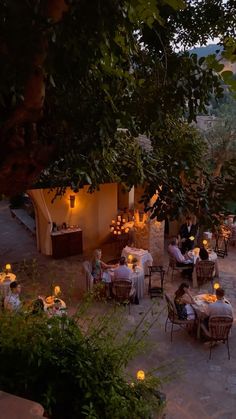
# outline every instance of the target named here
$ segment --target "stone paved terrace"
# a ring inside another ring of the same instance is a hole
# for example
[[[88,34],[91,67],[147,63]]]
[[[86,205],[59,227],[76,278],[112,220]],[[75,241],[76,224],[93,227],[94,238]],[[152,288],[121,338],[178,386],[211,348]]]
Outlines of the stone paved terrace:
[[[129,366],[129,370],[133,375],[139,369],[144,369],[145,371],[167,365],[166,369],[160,370],[159,375],[170,374],[171,380],[162,387],[167,396],[166,419],[217,419],[234,419],[236,415],[236,326],[234,325],[230,339],[231,361],[228,360],[226,348],[222,343],[213,349],[212,360],[208,361],[209,350],[207,346],[190,336],[183,330],[179,330],[174,333],[173,343],[170,342],[170,335],[164,331],[164,326],[166,315],[164,299],[158,300],[159,307],[153,311],[163,310],[159,320],[155,322],[148,336],[145,353],[140,355],[133,360]],[[22,298],[27,298],[41,294],[49,294],[52,284],[60,284],[64,292],[64,298],[69,306],[69,311],[73,312],[83,291],[82,270],[81,262],[87,255],[72,257],[57,261],[37,253],[35,240],[24,228],[11,218],[7,203],[3,201],[0,204],[0,229],[1,233],[0,248],[0,266],[4,266],[9,261],[17,271],[22,264],[20,262],[25,259],[29,267],[18,272],[18,278],[23,284],[23,293]],[[236,248],[230,248],[229,256],[224,259],[219,259],[220,277],[220,282],[232,304],[236,315]],[[147,294],[138,306],[132,305],[130,316],[126,310],[124,316],[126,327],[131,328],[140,320],[140,316],[150,308],[150,300]],[[173,282],[167,279],[165,283],[165,291],[172,294],[178,286],[181,281],[177,274]],[[92,308],[93,313],[102,313],[110,306],[95,302]],[[37,263],[36,275],[32,275],[32,261],[34,257]],[[109,260],[112,256],[107,249],[104,249],[104,259]],[[154,319],[150,312],[149,319]],[[207,287],[200,292],[208,291]]]

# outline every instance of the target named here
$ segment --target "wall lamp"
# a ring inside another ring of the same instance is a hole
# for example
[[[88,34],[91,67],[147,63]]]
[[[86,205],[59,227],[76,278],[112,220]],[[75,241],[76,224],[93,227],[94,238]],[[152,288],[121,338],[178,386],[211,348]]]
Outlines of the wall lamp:
[[[70,203],[70,208],[74,208],[75,206],[75,195],[70,195],[69,199]]]

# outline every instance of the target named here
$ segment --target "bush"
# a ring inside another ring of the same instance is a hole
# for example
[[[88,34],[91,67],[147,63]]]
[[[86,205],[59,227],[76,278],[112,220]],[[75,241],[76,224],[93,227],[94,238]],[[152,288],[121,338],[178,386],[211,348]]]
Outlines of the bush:
[[[114,318],[114,313],[104,316],[98,320],[85,318],[83,327],[78,327],[78,318],[53,318],[49,319],[43,315],[35,316],[23,313],[16,315],[7,313],[0,316],[0,388],[5,391],[37,401],[43,405],[51,418],[60,419],[99,418],[110,419],[129,418],[134,419],[151,417],[153,409],[157,412],[160,407],[158,400],[153,393],[159,384],[158,380],[150,377],[143,382],[136,382],[129,385],[125,372],[125,368],[129,359],[133,356],[140,340],[137,336],[137,329],[132,333],[124,333],[119,326],[122,317],[118,314]]]

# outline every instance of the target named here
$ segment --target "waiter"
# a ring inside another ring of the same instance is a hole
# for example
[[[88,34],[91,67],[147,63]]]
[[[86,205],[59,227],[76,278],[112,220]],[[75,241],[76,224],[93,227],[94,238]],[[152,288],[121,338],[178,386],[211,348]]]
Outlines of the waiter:
[[[182,244],[181,246],[181,250],[182,254],[185,254],[187,250],[188,251],[193,249],[194,245],[194,240],[196,236],[197,232],[197,225],[193,224],[190,216],[186,216],[186,221],[185,223],[181,225],[179,232],[180,240]]]

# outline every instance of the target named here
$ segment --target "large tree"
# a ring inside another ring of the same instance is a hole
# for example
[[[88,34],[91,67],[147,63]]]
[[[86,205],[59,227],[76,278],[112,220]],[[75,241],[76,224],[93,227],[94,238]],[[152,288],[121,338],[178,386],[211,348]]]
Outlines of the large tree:
[[[179,50],[180,43],[185,51],[197,42],[206,42],[209,37],[220,36],[227,46],[228,54],[234,55],[233,42],[235,23],[234,2],[213,0],[184,2],[180,0],[108,0],[88,2],[84,0],[73,1],[57,0],[3,0],[0,5],[0,139],[1,146],[0,167],[0,189],[3,193],[12,194],[30,187],[37,181],[45,185],[81,187],[85,182],[95,187],[101,182],[114,180],[123,182],[129,187],[140,182],[146,182],[149,194],[165,179],[169,191],[181,187],[181,193],[186,193],[186,180],[200,145],[194,141],[196,148],[186,157],[180,138],[184,138],[191,142],[193,135],[190,131],[183,137],[183,132],[186,128],[181,121],[183,114],[191,121],[199,111],[203,112],[211,94],[220,97],[222,91],[214,60],[198,60],[196,56]],[[153,152],[148,155],[139,148],[134,138],[139,133],[147,133],[152,140]],[[116,135],[119,127],[128,128],[130,135]]]

